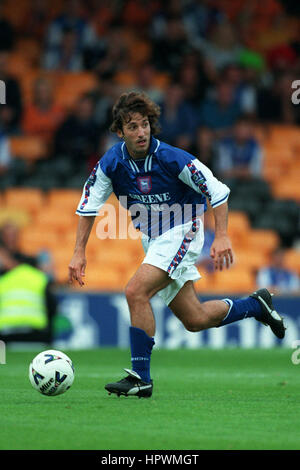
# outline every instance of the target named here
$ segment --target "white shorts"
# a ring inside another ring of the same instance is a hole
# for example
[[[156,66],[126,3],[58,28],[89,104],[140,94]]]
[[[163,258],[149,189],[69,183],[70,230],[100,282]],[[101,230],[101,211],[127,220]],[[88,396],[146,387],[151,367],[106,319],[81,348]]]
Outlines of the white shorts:
[[[186,282],[189,280],[195,281],[200,279],[201,277],[195,265],[203,247],[204,237],[203,220],[198,218],[183,225],[176,226],[154,239],[150,239],[145,235],[142,236],[142,244],[146,255],[143,262],[157,267],[167,272],[170,277],[173,281],[165,288],[158,292],[158,294],[168,306]]]

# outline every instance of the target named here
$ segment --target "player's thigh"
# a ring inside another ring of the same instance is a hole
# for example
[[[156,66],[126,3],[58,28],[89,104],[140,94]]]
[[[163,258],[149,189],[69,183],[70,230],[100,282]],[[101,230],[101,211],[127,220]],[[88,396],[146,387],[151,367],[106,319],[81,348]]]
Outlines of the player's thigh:
[[[190,280],[186,282],[168,306],[171,310],[179,319],[184,324],[190,323],[199,318],[199,314],[201,314],[202,309],[202,305],[200,301],[197,296],[194,286],[194,282]]]
[[[153,297],[158,291],[166,287],[172,280],[165,271],[155,266],[149,264],[143,263],[138,269],[128,283],[125,289],[126,296],[130,297],[138,295],[146,296],[149,298]]]

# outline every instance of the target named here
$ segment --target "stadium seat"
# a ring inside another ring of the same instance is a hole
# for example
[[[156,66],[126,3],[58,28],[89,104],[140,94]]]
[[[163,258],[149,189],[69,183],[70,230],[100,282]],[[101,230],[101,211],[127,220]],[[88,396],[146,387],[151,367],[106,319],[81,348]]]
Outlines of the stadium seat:
[[[40,210],[41,210],[45,202],[45,198],[44,194],[40,189],[36,188],[28,188],[16,187],[8,189],[4,192],[4,199],[5,205],[18,207],[24,209],[28,211],[32,214],[36,214]]]
[[[262,207],[263,203],[259,200],[255,198],[245,197],[245,195],[241,196],[242,195],[232,195],[232,197],[230,197],[229,203],[229,207],[231,211],[237,211],[244,212],[248,217],[251,222],[251,224],[255,217],[258,213],[262,212]]]
[[[135,74],[132,72],[128,70],[123,70],[125,71],[120,71],[116,74],[115,79],[116,83],[122,86],[127,87],[133,87],[135,83]]]
[[[230,211],[228,217],[228,233],[231,234],[236,234],[241,235],[241,233],[247,233],[249,230],[250,225],[248,217],[245,212],[239,211]]]
[[[47,230],[44,226],[30,226],[23,227],[23,229],[20,235],[20,245],[21,249],[28,253],[35,254],[39,251],[46,249],[51,252],[56,249],[58,244],[59,246],[60,240],[56,232]]]
[[[255,271],[266,265],[269,261],[269,257],[267,253],[263,251],[253,251],[249,252],[249,249],[234,249],[234,262],[237,267],[248,270]]]
[[[53,248],[51,253],[53,260],[55,277],[58,282],[66,282],[68,275],[68,267],[72,257],[73,251],[73,246],[65,246],[59,245]]]
[[[255,278],[254,274],[244,268],[232,267],[228,270],[214,272],[211,276],[211,292],[222,294],[236,294],[249,293],[255,290]]]
[[[31,69],[27,70],[25,74],[20,77],[19,77],[21,89],[23,97],[24,103],[27,104],[32,103],[33,97],[33,86],[35,81],[40,75],[40,71],[34,68],[35,69]]]
[[[164,73],[157,73],[154,78],[153,83],[154,86],[163,90],[165,90],[170,82],[170,78],[168,74]]]
[[[280,124],[278,125],[274,124],[270,126],[270,142],[280,144],[285,146],[287,142],[291,145],[296,142],[299,141],[299,129],[297,126]]]
[[[75,104],[78,98],[83,94],[96,88],[97,86],[97,79],[95,75],[91,73],[87,72],[80,72],[76,73],[66,73],[60,74],[56,89],[56,103],[66,109],[72,108]]]
[[[4,224],[8,222],[11,222],[15,224],[19,227],[24,227],[31,223],[31,217],[29,211],[23,209],[18,206],[11,206],[5,205],[5,207],[2,206],[0,212],[0,225]]]
[[[30,72],[32,66],[30,62],[30,59],[19,52],[14,52],[9,55],[8,62],[8,68],[9,74],[16,77],[17,78],[21,78]]]
[[[75,231],[77,226],[77,220],[76,215],[71,213],[64,210],[59,211],[57,207],[50,207],[40,212],[39,212],[35,218],[35,223],[45,228],[43,229],[49,232],[54,231],[61,235],[67,231]]]
[[[85,289],[88,290],[99,289],[109,291],[121,291],[123,284],[123,278],[121,273],[117,270],[113,268],[109,265],[103,264],[102,266],[96,265],[97,266],[90,265],[86,271],[86,275],[84,280],[85,284]]]
[[[200,270],[201,279],[195,282],[194,285],[195,289],[197,293],[205,295],[213,290],[213,275],[204,271]]]
[[[151,46],[149,42],[150,41],[141,40],[141,37],[137,40],[133,41],[129,48],[129,58],[131,67],[134,69],[139,67],[150,60],[151,52]]]
[[[290,269],[296,272],[300,275],[300,251],[299,251],[295,249],[290,249],[285,252],[284,257],[284,264],[288,270],[289,269]]]
[[[282,177],[282,175],[285,170],[281,167],[278,165],[274,165],[274,161],[273,163],[272,161],[270,165],[264,165],[263,168],[263,176],[266,181],[273,187],[273,184],[280,184],[280,181]]]
[[[82,190],[68,189],[53,189],[48,192],[47,197],[47,206],[49,207],[56,208],[60,210],[63,208],[66,212],[72,211],[72,214],[74,214],[80,200],[82,194]]]
[[[57,282],[59,284],[67,284],[68,282],[68,264],[60,263],[56,263],[54,264],[54,268],[55,282]],[[75,284],[73,287],[75,286],[76,288]]]
[[[40,58],[42,50],[42,46],[37,40],[29,38],[25,38],[23,36],[21,40],[17,40],[15,48],[16,53],[17,53],[26,59],[31,66],[38,66],[40,62]]]
[[[244,212],[236,210],[237,211],[231,211],[230,209],[228,217],[228,233],[231,240],[234,251],[240,244],[242,239],[246,238],[250,228],[250,223],[247,214]]]
[[[288,178],[284,181],[279,182],[275,182],[272,186],[272,191],[274,196],[278,198],[285,199],[292,199],[297,201],[300,202],[300,182],[299,178],[296,174],[294,178],[295,179]]]
[[[250,257],[252,253],[261,252],[267,255],[269,255],[275,248],[279,246],[279,241],[280,241],[279,237],[275,231],[271,230],[251,230],[246,238],[242,240],[240,246],[248,250]]]
[[[262,202],[267,201],[271,199],[271,189],[268,183],[262,179],[251,179],[246,181],[245,180],[242,184],[238,184],[232,191],[232,195],[236,198],[240,198],[243,202],[249,199],[249,194],[251,194],[251,199]]]
[[[23,158],[27,160],[31,161],[46,157],[48,153],[46,144],[43,139],[37,137],[25,136],[15,136],[9,138],[10,145],[11,149],[11,152],[14,157]]]
[[[265,210],[268,214],[272,213],[275,219],[276,218],[281,217],[283,213],[284,215],[285,216],[289,216],[294,222],[296,226],[298,221],[299,215],[299,206],[296,201],[294,201],[290,199],[274,199],[268,203],[265,207]]]

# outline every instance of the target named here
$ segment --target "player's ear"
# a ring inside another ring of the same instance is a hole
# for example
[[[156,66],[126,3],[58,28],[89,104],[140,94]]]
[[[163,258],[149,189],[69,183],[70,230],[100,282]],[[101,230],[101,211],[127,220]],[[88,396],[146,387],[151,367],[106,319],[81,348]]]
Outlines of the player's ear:
[[[117,131],[117,135],[119,138],[123,138],[124,136],[123,131],[119,129]]]

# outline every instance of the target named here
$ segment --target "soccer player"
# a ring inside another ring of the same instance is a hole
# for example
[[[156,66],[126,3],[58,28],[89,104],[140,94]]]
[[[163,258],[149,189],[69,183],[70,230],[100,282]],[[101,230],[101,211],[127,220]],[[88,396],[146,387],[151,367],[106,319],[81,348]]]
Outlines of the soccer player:
[[[196,332],[209,328],[218,327],[250,317],[270,326],[277,338],[283,338],[285,333],[284,321],[273,308],[271,293],[266,289],[261,289],[244,299],[233,300],[228,298],[200,303],[194,288],[194,282],[201,277],[195,266],[203,245],[203,213],[209,203],[212,208],[215,224],[215,238],[211,248],[211,254],[216,269],[229,268],[233,261],[232,245],[227,234],[228,198],[230,190],[226,185],[216,179],[210,170],[194,156],[180,149],[159,141],[155,136],[159,132],[158,121],[160,113],[160,108],[143,93],[132,92],[122,94],[113,107],[113,121],[111,128],[121,141],[108,150],[99,161],[84,186],[83,193],[76,212],[79,216],[76,241],[73,257],[69,265],[69,282],[77,281],[83,287],[86,264],[85,249],[96,215],[113,191],[119,200],[126,201],[126,208],[130,211],[134,226],[142,232],[142,242],[146,257],[124,289],[129,308],[131,324],[130,329],[131,369],[125,369],[127,376],[114,383],[109,383],[105,387],[108,392],[127,396],[150,397],[154,388],[150,373],[150,361],[155,335],[155,321],[150,300],[157,292],[188,331]]]

